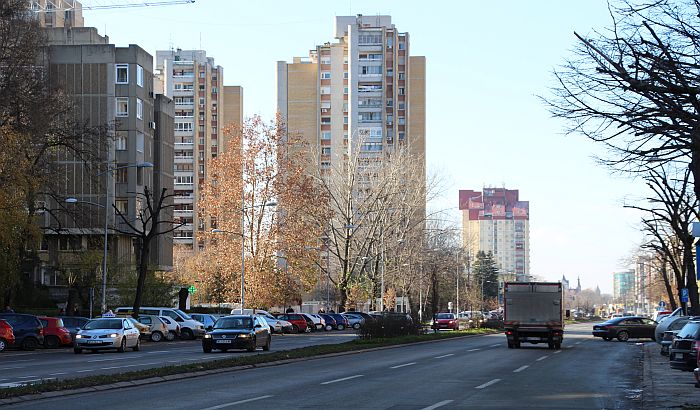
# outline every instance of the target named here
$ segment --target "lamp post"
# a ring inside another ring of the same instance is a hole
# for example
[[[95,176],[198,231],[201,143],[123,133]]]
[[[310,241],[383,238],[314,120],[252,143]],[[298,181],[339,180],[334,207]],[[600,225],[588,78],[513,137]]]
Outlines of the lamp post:
[[[75,198],[68,198],[64,201],[68,203],[76,203],[80,202],[104,208],[105,216],[103,232],[103,250],[102,273],[101,313],[106,312],[106,297],[107,275],[108,234],[108,224],[109,206],[110,202],[109,197],[109,183],[106,183],[105,201],[104,205],[86,201],[81,201]],[[149,168],[153,167],[153,163],[147,162],[142,162],[142,163],[126,165],[114,167],[109,167],[104,171],[97,174],[98,177],[107,173],[111,173],[117,170],[129,168]]]
[[[245,292],[245,284],[244,280],[245,276],[245,210],[258,207],[273,207],[277,205],[277,202],[273,201],[270,201],[263,204],[259,204],[247,206],[242,206],[241,211],[241,233],[232,232],[219,229],[212,229],[211,232],[214,233],[222,233],[237,234],[241,236],[242,240],[241,267],[241,314],[244,314]]]

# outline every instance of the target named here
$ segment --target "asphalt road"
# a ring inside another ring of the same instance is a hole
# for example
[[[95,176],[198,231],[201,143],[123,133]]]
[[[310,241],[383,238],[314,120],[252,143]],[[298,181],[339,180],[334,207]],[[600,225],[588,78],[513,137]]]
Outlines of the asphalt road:
[[[156,398],[161,398],[168,408],[214,410],[238,407],[271,408],[423,409],[452,408],[471,408],[632,409],[641,408],[640,391],[642,346],[636,343],[605,342],[590,336],[591,325],[575,325],[567,327],[563,349],[559,351],[548,350],[542,345],[527,346],[520,349],[507,349],[503,334],[463,338],[287,364],[225,373],[192,379],[49,399],[17,405],[12,408],[28,408],[74,409],[91,403],[105,409],[152,409]]]
[[[203,354],[200,340],[195,341],[153,342],[141,342],[141,351],[135,353],[129,349],[124,353],[116,353],[115,351],[85,352],[79,355],[74,354],[72,348],[66,348],[47,350],[38,350],[30,352],[18,351],[7,351],[0,354],[0,388],[15,386],[19,383],[34,383],[43,380],[62,379],[123,372],[154,367],[159,367],[220,359],[226,357],[251,354],[238,349],[225,353],[217,351],[210,354]],[[340,343],[351,340],[356,337],[353,331],[331,331],[300,334],[273,335],[271,351],[286,350],[313,345]],[[262,350],[258,348],[258,353],[262,355]]]

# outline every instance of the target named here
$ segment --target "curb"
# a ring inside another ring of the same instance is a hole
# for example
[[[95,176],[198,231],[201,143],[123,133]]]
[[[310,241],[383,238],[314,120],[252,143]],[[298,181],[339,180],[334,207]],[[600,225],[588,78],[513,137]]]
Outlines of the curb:
[[[299,358],[292,358],[250,365],[245,365],[209,370],[182,373],[157,377],[153,377],[131,381],[125,381],[109,384],[105,384],[68,390],[61,390],[18,396],[0,400],[0,406],[15,404],[28,401],[59,397],[131,387],[137,387],[216,374],[259,368],[270,367],[305,361],[315,360],[383,350],[397,348],[409,345],[416,345],[483,336],[501,333],[500,330],[492,332],[473,335],[466,335],[434,340],[423,341],[370,348],[353,350]]]
[[[642,409],[649,408],[654,408],[650,405],[654,402],[653,398],[656,397],[655,392],[655,386],[652,374],[651,356],[646,344],[642,348],[643,357],[642,360],[643,365],[642,374]]]

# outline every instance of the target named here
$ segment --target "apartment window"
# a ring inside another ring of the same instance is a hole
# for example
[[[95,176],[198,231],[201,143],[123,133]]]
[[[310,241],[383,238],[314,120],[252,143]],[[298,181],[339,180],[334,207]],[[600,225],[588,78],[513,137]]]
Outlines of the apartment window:
[[[324,124],[330,124],[331,122],[331,118],[329,117],[322,117],[321,119],[321,123]]]
[[[143,178],[144,172],[144,168],[140,167],[139,167],[137,168],[136,169],[137,181],[137,185],[144,185]],[[143,209],[142,206],[140,197],[136,199],[137,203],[137,209]]]
[[[393,73],[394,73],[392,68],[388,68],[390,69],[387,69],[386,75],[389,77],[393,77]]]
[[[322,147],[321,154],[324,155],[330,155],[331,153],[331,148],[329,147]]]
[[[127,183],[128,181],[128,168],[126,168],[126,164],[118,164],[115,171],[115,179],[117,183]]]
[[[393,115],[387,115],[386,120],[387,125],[392,125],[393,123]]]
[[[406,46],[405,42],[399,42],[399,44],[398,42],[399,50],[405,50],[405,46]]]
[[[323,94],[330,94],[331,92],[330,87],[326,86],[320,88],[320,93]]]
[[[321,64],[331,64],[331,60],[330,56],[322,56],[320,62],[321,60]]]
[[[188,184],[193,184],[194,178],[193,176],[177,176],[175,182],[175,184],[179,185]]]
[[[199,105],[203,105],[201,106],[205,105],[205,99],[204,97],[200,97],[199,100]]]
[[[348,79],[349,78],[349,74],[347,71],[343,73],[343,77],[344,79]]]
[[[174,131],[179,132],[192,132],[193,130],[193,123],[189,122],[175,122],[174,125]]]
[[[403,72],[399,72],[398,75],[398,79],[400,80],[404,80],[405,78],[405,73]]]
[[[128,200],[122,199],[119,199],[115,200],[115,206],[119,214],[126,215],[128,214]]]
[[[139,119],[143,119],[143,104],[141,99],[137,98],[136,101],[136,117]]]
[[[115,65],[116,69],[116,83],[119,84],[128,84],[128,64],[117,64]]]
[[[203,91],[205,90],[205,86],[204,84],[200,84],[199,87],[199,91]]]
[[[144,83],[144,70],[142,66],[138,65],[136,66],[137,70],[137,84],[139,87],[143,87]]]
[[[393,46],[393,37],[387,37],[386,42],[387,48],[392,48]]]
[[[331,138],[331,132],[329,131],[322,131],[321,135],[321,139],[324,140],[330,140]]]
[[[348,124],[348,117],[346,116],[344,116],[343,122],[344,124]]]
[[[321,79],[330,79],[331,77],[331,73],[329,72],[321,72]]]
[[[403,87],[399,87],[398,90],[398,95],[405,95],[405,88]]]
[[[212,87],[212,94],[214,94],[218,93],[218,87]]]
[[[401,125],[405,125],[405,118],[403,117],[398,117],[398,124]]]
[[[382,66],[361,66],[360,73],[364,75],[377,75],[381,74],[382,70]]]
[[[115,137],[115,149],[121,151],[127,150],[127,133],[125,132],[117,132],[116,136]]]
[[[331,164],[331,162],[329,161],[321,161],[321,167],[326,168],[330,168]]]
[[[398,109],[400,110],[404,110],[405,108],[405,102],[401,101],[399,101],[398,105]]]
[[[349,90],[348,87],[344,87],[344,94],[347,95]]]
[[[403,132],[399,132],[398,135],[399,140],[402,141],[403,141],[405,137],[405,133]]]
[[[144,151],[144,134],[139,132],[136,137],[136,148],[137,152],[143,153]]]
[[[119,117],[127,117],[128,115],[128,97],[117,97],[116,100],[116,116]]]
[[[205,170],[205,166],[203,165],[199,165],[199,172],[200,174],[204,174]]]
[[[205,78],[206,74],[205,71],[200,71],[199,74],[199,78]]]
[[[386,104],[387,107],[393,107],[393,99],[387,99]]]

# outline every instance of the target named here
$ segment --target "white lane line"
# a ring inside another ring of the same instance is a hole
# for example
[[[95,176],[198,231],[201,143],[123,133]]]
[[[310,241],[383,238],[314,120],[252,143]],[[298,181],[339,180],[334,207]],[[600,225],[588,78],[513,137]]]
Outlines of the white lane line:
[[[482,389],[492,385],[501,381],[501,379],[494,379],[490,381],[475,387],[477,389]]]
[[[553,353],[553,354],[557,354],[562,352],[562,350],[558,350]]]
[[[58,373],[54,373],[48,374],[52,376],[55,375],[60,375],[69,374],[66,372],[56,372]]]
[[[272,395],[264,395],[266,396],[262,396],[249,399],[242,400],[234,402],[226,403],[220,405],[209,407],[201,410],[215,410],[223,408],[251,402],[273,397]]]
[[[573,343],[576,345],[578,345],[582,343],[580,340],[579,342]]]
[[[391,366],[390,369],[395,369],[404,367],[416,364],[416,362],[410,362],[412,363],[400,364],[402,365]]]
[[[548,355],[544,355],[546,356],[542,356],[535,360],[537,361],[541,361],[549,357]]]
[[[524,370],[530,366],[528,365],[524,365],[520,367],[513,371],[513,373],[518,373]]]
[[[36,378],[40,376],[31,375],[33,376],[23,376],[17,378],[19,379],[23,379]]]
[[[433,410],[440,407],[444,406],[454,401],[452,400],[445,400],[440,402],[439,402],[427,407],[426,407],[421,410]]]
[[[343,378],[333,380],[320,383],[322,384],[320,385],[325,385],[343,381],[352,379],[360,377],[362,377],[365,375],[353,375],[355,376],[351,376]]]
[[[94,369],[85,369],[87,370],[81,370],[75,372],[77,373],[81,373],[94,371]]]
[[[501,346],[500,342],[499,344],[495,344],[488,347],[500,347]]]
[[[447,357],[455,355],[452,353],[451,354],[447,354],[435,357],[433,358],[438,359],[442,358]]]
[[[468,352],[472,352],[482,350],[479,348],[474,348],[476,349],[470,349],[466,351]]]
[[[167,353],[170,351],[166,350],[163,350],[159,351],[154,351],[146,352],[147,354],[162,353]]]
[[[0,368],[0,370],[5,370],[22,369],[27,367],[25,366],[18,366],[14,367],[6,367]]]

